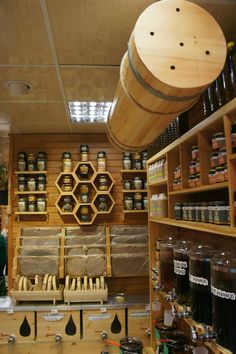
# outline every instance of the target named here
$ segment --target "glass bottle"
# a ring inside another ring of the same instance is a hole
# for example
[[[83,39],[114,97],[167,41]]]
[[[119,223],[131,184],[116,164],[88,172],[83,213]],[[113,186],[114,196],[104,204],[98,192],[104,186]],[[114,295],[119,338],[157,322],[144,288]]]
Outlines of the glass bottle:
[[[228,46],[228,61],[230,80],[231,88],[232,98],[236,96],[236,49],[235,42],[229,42],[227,46]]]
[[[81,145],[80,146],[80,157],[82,162],[87,162],[88,160],[88,158],[89,148],[87,144],[83,144]]]

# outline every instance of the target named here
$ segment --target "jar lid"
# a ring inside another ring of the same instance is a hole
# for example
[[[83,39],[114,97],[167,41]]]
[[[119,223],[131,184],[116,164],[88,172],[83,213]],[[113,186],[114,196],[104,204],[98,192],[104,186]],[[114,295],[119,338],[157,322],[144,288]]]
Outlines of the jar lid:
[[[99,151],[97,154],[98,159],[99,158],[103,158],[106,157],[106,152],[104,151]]]
[[[124,152],[123,155],[124,158],[131,158],[132,154],[131,156],[131,153],[127,152]]]
[[[189,253],[193,246],[194,246],[193,242],[192,242],[188,240],[179,240],[174,247],[174,251],[176,251],[182,253]]]
[[[217,270],[225,272],[223,271],[226,271],[236,273],[236,258],[235,253],[236,255],[236,250],[233,251],[222,251],[215,254],[215,255],[212,259],[212,265],[214,270],[214,266],[217,266]]]
[[[89,148],[87,144],[84,144],[80,145],[80,152],[89,152]]]
[[[64,157],[70,158],[71,157],[71,153],[69,152],[63,152],[62,156],[63,154],[63,158]]]
[[[214,246],[203,244],[199,244],[194,246],[193,247],[190,252],[190,258],[196,259],[204,259],[208,260],[214,256],[217,250],[216,249]]]
[[[29,195],[28,197],[28,201],[31,202],[35,202],[37,200],[37,196],[35,195]]]

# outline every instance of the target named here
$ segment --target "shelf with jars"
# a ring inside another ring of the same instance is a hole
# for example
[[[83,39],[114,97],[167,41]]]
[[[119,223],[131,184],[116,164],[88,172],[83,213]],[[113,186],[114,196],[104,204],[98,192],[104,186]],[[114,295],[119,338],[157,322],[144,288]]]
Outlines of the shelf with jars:
[[[99,151],[97,155],[97,172],[92,162],[87,160],[89,150],[87,145],[81,145],[80,149],[81,157],[81,161],[77,163],[73,170],[74,171],[64,170],[64,161],[63,164],[63,172],[60,173],[55,183],[60,194],[56,202],[57,209],[60,215],[65,216],[71,215],[81,225],[91,225],[98,215],[111,213],[115,203],[111,195],[111,191],[114,184],[114,181],[111,175],[106,169],[106,153],[103,151]],[[72,161],[70,165],[72,167]]]
[[[38,154],[29,153],[23,152],[19,152],[18,157],[17,167],[17,171],[15,171],[15,175],[17,179],[17,190],[14,192],[17,197],[17,210],[15,214],[19,220],[21,216],[34,215],[43,216],[47,216],[47,193],[46,189],[47,165],[47,154],[44,152],[38,152]]]

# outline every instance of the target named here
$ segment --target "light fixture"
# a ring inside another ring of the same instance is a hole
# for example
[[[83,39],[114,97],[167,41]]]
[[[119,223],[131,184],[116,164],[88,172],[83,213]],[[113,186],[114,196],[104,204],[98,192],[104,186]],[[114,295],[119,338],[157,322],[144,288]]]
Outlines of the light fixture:
[[[23,81],[11,80],[13,81],[7,81],[4,85],[4,86],[8,91],[10,95],[14,96],[23,95],[27,95],[31,89],[32,85],[27,82]]]
[[[71,121],[74,123],[104,123],[108,120],[107,119],[112,102],[88,102],[70,101],[68,104],[70,113]]]

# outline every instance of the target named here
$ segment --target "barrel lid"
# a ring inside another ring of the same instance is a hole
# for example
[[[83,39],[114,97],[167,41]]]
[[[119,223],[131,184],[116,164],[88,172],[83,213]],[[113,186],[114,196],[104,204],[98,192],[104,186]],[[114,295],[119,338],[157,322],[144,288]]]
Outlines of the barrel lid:
[[[148,72],[160,81],[165,84],[175,88],[189,89],[200,88],[207,86],[217,78],[221,71],[225,62],[227,50],[226,42],[222,30],[214,18],[205,10],[201,7],[189,1],[179,0],[162,0],[151,5],[141,14],[136,23],[133,33],[133,38],[137,53],[142,63],[147,70],[146,76],[148,76]]]

